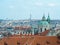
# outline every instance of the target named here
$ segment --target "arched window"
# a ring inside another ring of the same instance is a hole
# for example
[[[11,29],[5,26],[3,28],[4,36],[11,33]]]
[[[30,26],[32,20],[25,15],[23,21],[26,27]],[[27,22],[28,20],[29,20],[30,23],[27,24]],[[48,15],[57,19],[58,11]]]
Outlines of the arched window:
[[[42,29],[41,27],[41,31],[42,33]]]
[[[46,32],[46,27],[45,30]]]

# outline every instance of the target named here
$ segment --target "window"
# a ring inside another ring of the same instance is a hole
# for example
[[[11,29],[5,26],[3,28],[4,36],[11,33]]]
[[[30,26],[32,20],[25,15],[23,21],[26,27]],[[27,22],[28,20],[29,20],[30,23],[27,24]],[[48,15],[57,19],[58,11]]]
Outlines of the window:
[[[36,45],[40,45],[38,42]]]
[[[19,34],[19,33],[20,32],[16,33]]]
[[[8,45],[5,41],[4,44],[4,45]]]
[[[42,33],[42,29],[41,27],[41,31]]]
[[[46,32],[46,27],[45,30]]]
[[[26,43],[26,45],[27,45],[27,44]]]
[[[60,36],[58,35],[57,36],[57,37],[60,41]]]
[[[48,41],[45,42],[48,44],[50,44],[50,42]]]
[[[26,33],[27,35],[27,30]]]
[[[19,41],[18,43],[17,41],[17,45],[20,45]]]
[[[58,44],[60,44],[60,41],[57,41]]]

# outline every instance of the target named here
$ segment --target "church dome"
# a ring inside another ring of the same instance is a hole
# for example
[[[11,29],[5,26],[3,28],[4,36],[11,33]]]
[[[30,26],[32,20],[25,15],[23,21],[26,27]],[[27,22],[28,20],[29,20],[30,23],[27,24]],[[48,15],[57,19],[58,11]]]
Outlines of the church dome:
[[[50,24],[46,21],[41,21],[37,24],[39,24],[39,26],[48,26]]]
[[[45,15],[43,15],[42,20],[38,22],[38,25],[43,27],[43,26],[47,27],[49,24],[45,17]],[[49,16],[48,17],[49,19]]]

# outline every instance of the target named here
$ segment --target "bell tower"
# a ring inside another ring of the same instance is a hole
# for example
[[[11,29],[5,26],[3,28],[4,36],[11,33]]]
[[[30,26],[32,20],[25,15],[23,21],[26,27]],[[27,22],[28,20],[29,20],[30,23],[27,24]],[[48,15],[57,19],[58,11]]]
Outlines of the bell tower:
[[[42,21],[46,21],[45,14],[43,14]]]
[[[47,20],[49,24],[50,22],[50,17],[48,12],[48,17]]]

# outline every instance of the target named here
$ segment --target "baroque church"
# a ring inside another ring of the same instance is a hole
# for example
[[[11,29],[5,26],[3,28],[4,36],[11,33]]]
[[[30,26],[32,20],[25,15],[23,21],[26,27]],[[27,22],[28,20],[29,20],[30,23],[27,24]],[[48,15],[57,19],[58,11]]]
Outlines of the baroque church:
[[[43,32],[50,29],[50,18],[49,14],[47,19],[46,20],[45,15],[43,15],[42,19],[39,23],[38,21],[39,29],[39,33],[42,32]]]
[[[25,29],[27,30],[23,29],[25,30],[19,30],[19,32],[18,30],[19,34],[28,35],[34,35],[45,31],[50,29],[50,18],[49,14],[47,19],[46,20],[45,15],[43,15],[42,20],[39,21],[37,26],[33,25],[32,24],[30,29]],[[17,32],[17,31],[16,31],[16,32]]]
[[[26,27],[22,28],[21,26],[19,27],[15,27],[14,30],[16,32],[12,33],[14,32],[10,32],[13,34],[17,34],[21,35],[19,34],[26,35],[33,35],[41,33],[47,30],[50,30],[50,18],[49,13],[47,18],[47,20],[44,14],[41,20],[40,19],[37,25],[35,23],[32,25],[31,23],[30,26],[28,26],[25,28]],[[31,22],[31,18],[30,21]],[[15,28],[16,28],[16,29],[15,30]]]

